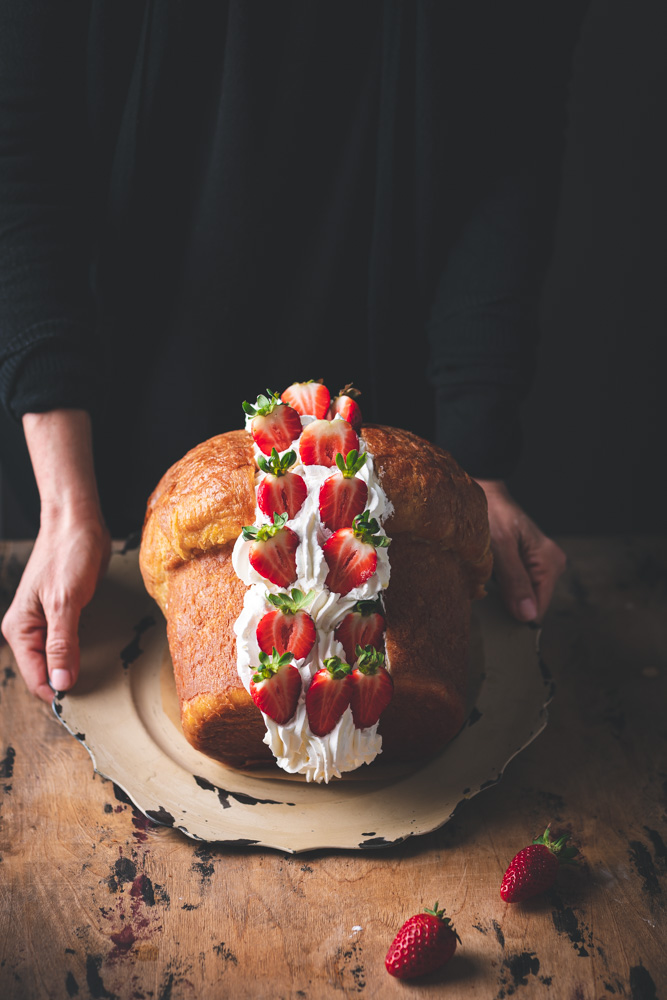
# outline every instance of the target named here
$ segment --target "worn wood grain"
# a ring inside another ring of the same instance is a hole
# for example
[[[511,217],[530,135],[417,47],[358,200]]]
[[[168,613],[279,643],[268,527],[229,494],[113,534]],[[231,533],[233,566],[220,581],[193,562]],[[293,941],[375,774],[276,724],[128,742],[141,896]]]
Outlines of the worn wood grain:
[[[270,851],[236,850],[190,841],[175,831],[148,823],[110,783],[93,774],[89,755],[25,689],[6,646],[0,649],[0,992],[4,999],[80,997],[167,1000],[216,997],[252,998],[423,997],[600,1000],[609,996],[648,1000],[667,996],[667,846],[667,767],[665,711],[667,688],[667,541],[652,539],[565,539],[570,563],[542,635],[543,656],[558,685],[547,730],[509,766],[501,783],[470,802],[441,831],[377,853],[315,852],[294,857]],[[452,916],[464,943],[448,967],[418,983],[398,983],[385,974],[384,956],[395,931],[410,913],[438,899]],[[562,872],[555,890],[529,904],[503,904],[497,890],[507,861],[549,821],[568,831],[586,859],[580,871]],[[5,605],[20,568],[15,545],[0,548]]]

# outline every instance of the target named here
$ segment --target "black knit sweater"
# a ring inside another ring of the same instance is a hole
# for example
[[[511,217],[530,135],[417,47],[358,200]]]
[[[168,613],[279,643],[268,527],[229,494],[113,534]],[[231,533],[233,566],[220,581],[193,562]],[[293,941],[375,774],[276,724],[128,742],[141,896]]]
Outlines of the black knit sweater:
[[[92,412],[103,506],[115,533],[140,523],[147,495],[169,464],[204,437],[242,425],[241,401],[299,380],[322,377],[333,391],[351,380],[361,388],[364,418],[411,428],[447,447],[474,476],[502,477],[510,471],[519,451],[518,409],[534,370],[538,299],[555,214],[570,58],[582,4],[363,0],[228,0],[5,0],[0,15],[0,399],[14,423],[26,412],[79,406]]]

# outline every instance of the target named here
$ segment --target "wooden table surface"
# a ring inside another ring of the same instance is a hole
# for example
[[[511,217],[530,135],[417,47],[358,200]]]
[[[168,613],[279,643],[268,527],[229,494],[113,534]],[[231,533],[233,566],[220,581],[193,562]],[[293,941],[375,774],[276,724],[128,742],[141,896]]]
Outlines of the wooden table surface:
[[[542,634],[542,654],[557,683],[547,729],[509,765],[501,782],[464,805],[453,820],[433,834],[370,853],[323,851],[294,856],[193,842],[175,830],[151,824],[127,802],[113,784],[94,774],[88,752],[61,727],[49,708],[28,696],[6,645],[0,651],[0,998],[119,998],[131,1000],[231,997],[236,998],[422,997],[575,1000],[667,998],[667,752],[667,539],[560,539],[570,559]],[[387,948],[404,918],[437,900],[448,909],[463,943],[445,970],[410,984],[392,980],[383,967]],[[562,871],[554,890],[524,905],[505,905],[497,892],[506,863],[551,820],[555,829],[568,830],[586,861],[578,871]],[[17,580],[23,547],[6,543],[0,547],[6,578]],[[11,586],[0,598],[6,607]]]

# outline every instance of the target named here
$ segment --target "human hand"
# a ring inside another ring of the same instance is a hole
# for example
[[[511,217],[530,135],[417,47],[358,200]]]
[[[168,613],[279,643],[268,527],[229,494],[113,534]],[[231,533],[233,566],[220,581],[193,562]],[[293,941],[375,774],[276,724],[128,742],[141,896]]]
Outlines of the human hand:
[[[543,533],[511,496],[501,480],[477,480],[487,497],[492,552],[494,557],[494,572],[504,601],[510,613],[520,621],[541,620],[549,605],[556,582],[565,569],[567,557],[557,544]]]
[[[92,598],[98,581],[107,568],[110,551],[110,537],[105,526],[97,516],[67,509],[55,517],[43,517],[38,536],[13,601],[2,622],[2,632],[13,651],[19,669],[29,690],[45,701],[51,702],[54,690],[67,691],[75,684],[79,673],[78,627],[81,610]]]
[[[92,598],[97,582],[106,570],[110,552],[110,539],[100,508],[93,462],[91,421],[88,414],[81,410],[55,410],[23,416],[23,425],[41,501],[40,529],[34,547],[13,601],[2,622],[2,633],[13,650],[18,666],[30,691],[46,701],[51,701],[54,690],[68,691],[76,681],[79,671],[78,624],[81,610]]]

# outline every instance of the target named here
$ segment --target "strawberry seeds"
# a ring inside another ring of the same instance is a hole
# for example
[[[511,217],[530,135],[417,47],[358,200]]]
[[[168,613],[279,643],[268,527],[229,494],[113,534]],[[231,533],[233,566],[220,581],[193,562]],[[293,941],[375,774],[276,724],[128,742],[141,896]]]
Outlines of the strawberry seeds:
[[[393,682],[384,660],[384,608],[379,593],[388,583],[389,564],[385,555],[379,565],[377,554],[391,543],[379,522],[387,501],[374,473],[371,456],[360,448],[361,413],[353,386],[346,386],[334,400],[322,382],[294,383],[280,394],[268,390],[253,405],[245,401],[246,425],[255,442],[257,523],[244,526],[234,566],[245,585],[244,611],[237,623],[239,669],[254,702],[263,711],[268,730],[266,739],[281,767],[307,775],[308,780],[327,780],[376,757],[381,743],[376,724],[393,695]],[[345,727],[330,748],[327,737],[343,720]],[[282,728],[278,736],[269,720]]]

